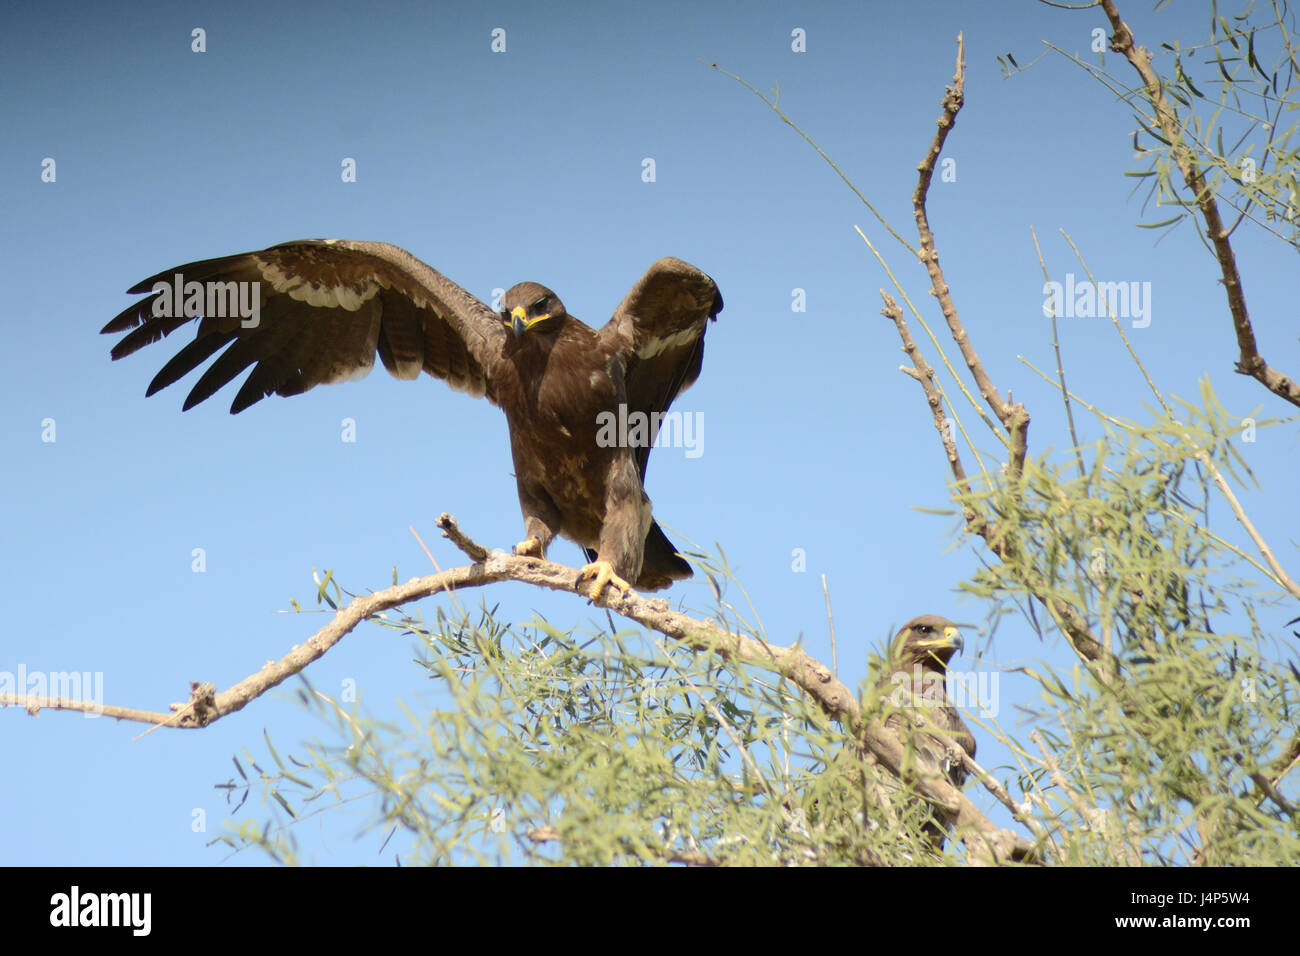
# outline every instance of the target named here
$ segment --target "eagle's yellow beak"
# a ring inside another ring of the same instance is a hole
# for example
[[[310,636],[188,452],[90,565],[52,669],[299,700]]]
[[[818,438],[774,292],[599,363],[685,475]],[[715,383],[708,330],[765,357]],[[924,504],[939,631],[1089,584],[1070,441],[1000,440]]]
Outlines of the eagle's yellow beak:
[[[956,627],[949,626],[944,629],[944,637],[950,646],[959,651],[964,648],[964,642],[960,633]]]
[[[550,313],[534,317],[530,319],[526,317],[526,312],[523,306],[517,306],[511,311],[510,325],[516,340],[520,339],[524,333],[537,324],[551,317]]]

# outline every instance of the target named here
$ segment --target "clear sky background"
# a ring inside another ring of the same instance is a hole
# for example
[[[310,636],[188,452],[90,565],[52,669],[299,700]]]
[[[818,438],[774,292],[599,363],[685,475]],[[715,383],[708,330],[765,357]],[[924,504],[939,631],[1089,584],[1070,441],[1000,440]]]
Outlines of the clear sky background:
[[[1130,112],[1077,66],[1050,52],[1028,72],[1004,81],[995,57],[1010,51],[1023,66],[1052,42],[1085,58],[1101,12],[1071,13],[1030,3],[656,4],[7,4],[0,36],[0,260],[4,289],[2,565],[7,599],[0,625],[0,671],[102,671],[106,702],[162,710],[198,678],[225,688],[311,634],[326,618],[279,614],[294,598],[311,605],[315,567],[359,592],[432,570],[407,526],[415,525],[444,567],[464,562],[432,524],[445,509],[479,542],[506,549],[523,536],[503,414],[432,379],[398,383],[384,374],[227,414],[236,386],[182,415],[191,377],[146,401],[144,388],[189,332],[113,364],[101,326],[131,302],[124,289],[169,266],[306,237],[383,240],[403,246],[484,300],[522,279],[550,284],[574,315],[599,326],[656,257],[678,255],[715,277],[727,305],[707,335],[703,376],[675,407],[704,419],[702,455],[662,447],[653,453],[647,489],[675,541],[720,542],[773,639],[831,659],[821,574],[834,604],[841,679],[856,687],[869,654],[910,617],[932,611],[972,625],[960,666],[1000,673],[999,719],[1011,729],[1036,687],[1010,668],[1065,657],[1013,619],[982,632],[989,609],[956,593],[984,552],[954,545],[957,520],[916,510],[948,507],[947,467],[918,386],[896,370],[903,359],[877,290],[889,282],[852,227],[860,224],[935,320],[926,277],[811,148],[752,94],[705,64],[712,61],[768,90],[912,242],[911,195],[964,31],[968,57],[967,103],[947,147],[958,177],[931,190],[930,215],[957,304],[994,380],[1034,414],[1031,453],[1068,444],[1059,397],[1015,358],[1054,367],[1031,226],[1037,227],[1053,279],[1081,271],[1057,229],[1070,231],[1099,279],[1152,283],[1152,323],[1129,334],[1163,389],[1193,398],[1207,373],[1232,413],[1286,415],[1289,408],[1231,370],[1236,346],[1213,261],[1186,224],[1158,243],[1126,170],[1134,169]],[[213,864],[229,854],[207,846],[228,814],[219,790],[242,747],[260,753],[264,728],[284,752],[324,730],[282,690],[201,732],[166,732],[66,713],[1,711],[0,864]],[[365,626],[308,671],[326,693],[354,680],[367,713],[382,717],[429,692],[408,640]],[[1294,252],[1245,227],[1235,243],[1265,357],[1293,375],[1300,366],[1296,337]],[[1116,414],[1141,417],[1150,399],[1106,320],[1069,319],[1060,326],[1071,387]],[[1273,429],[1244,450],[1263,487],[1244,494],[1253,517],[1293,559],[1295,430]],[[506,621],[601,626],[604,615],[577,598],[505,583],[482,592]],[[1160,12],[1130,0],[1121,9],[1145,46],[1205,40],[1209,10],[1184,2]],[[327,863],[380,863],[379,841],[310,826],[300,830],[309,859]],[[700,576],[668,593],[686,609],[711,605]],[[981,761],[994,768],[1006,760],[980,732]],[[577,546],[557,541],[551,558],[580,565]],[[357,183],[340,181],[344,157],[357,160]],[[357,442],[340,441],[342,419],[357,421]],[[207,53],[191,52],[193,28],[205,29]],[[491,52],[492,29],[506,30],[506,53]],[[41,182],[44,158],[57,161],[57,182]],[[791,51],[793,29],[806,30],[807,52]],[[1107,53],[1106,65],[1131,82],[1129,67]],[[206,572],[191,570],[193,548],[205,549]],[[1282,639],[1285,608],[1264,623]],[[656,181],[642,182],[644,158],[655,160]],[[1081,439],[1099,435],[1084,416]]]

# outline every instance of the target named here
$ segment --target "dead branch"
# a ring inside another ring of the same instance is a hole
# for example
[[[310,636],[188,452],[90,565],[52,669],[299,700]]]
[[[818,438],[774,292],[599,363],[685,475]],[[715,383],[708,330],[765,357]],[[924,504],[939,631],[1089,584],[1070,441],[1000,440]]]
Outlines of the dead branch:
[[[1027,434],[1030,418],[1023,404],[1004,401],[992,382],[960,319],[939,261],[934,235],[929,225],[926,204],[935,166],[948,136],[964,103],[964,39],[959,34],[956,69],[952,82],[946,89],[936,134],[923,160],[918,166],[918,184],[912,196],[921,249],[919,256],[931,279],[931,294],[936,297],[954,340],[961,352],[983,398],[1008,433],[1011,443],[1011,453],[1008,463],[1008,474],[1014,481],[1019,479],[1027,450]]]

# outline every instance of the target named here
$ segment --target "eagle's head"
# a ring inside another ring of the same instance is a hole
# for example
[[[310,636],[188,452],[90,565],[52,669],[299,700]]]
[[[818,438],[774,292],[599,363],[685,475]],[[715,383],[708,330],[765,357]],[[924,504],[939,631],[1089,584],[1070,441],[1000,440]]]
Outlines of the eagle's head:
[[[956,625],[939,615],[922,615],[908,622],[894,639],[891,650],[892,661],[897,665],[909,668],[917,664],[923,669],[943,671],[955,652],[963,649],[964,643]]]
[[[559,298],[551,289],[534,282],[524,282],[512,286],[505,294],[502,301],[501,320],[513,333],[516,340],[520,340],[527,332],[546,332],[558,329],[566,313],[565,307]]]

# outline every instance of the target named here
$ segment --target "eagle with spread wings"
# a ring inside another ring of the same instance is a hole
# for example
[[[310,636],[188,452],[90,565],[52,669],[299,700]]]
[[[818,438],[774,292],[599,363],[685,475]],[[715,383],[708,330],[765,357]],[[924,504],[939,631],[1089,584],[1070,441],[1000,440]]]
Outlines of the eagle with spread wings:
[[[147,278],[127,291],[151,294],[122,311],[101,332],[126,334],[111,351],[113,360],[122,358],[196,320],[196,335],[155,375],[145,395],[169,386],[213,357],[185,399],[184,410],[204,401],[251,366],[230,407],[234,415],[273,393],[286,396],[368,375],[377,356],[395,378],[414,379],[422,371],[501,407],[507,419],[525,534],[514,553],[542,558],[557,533],[578,543],[588,556],[579,580],[593,579],[592,598],[606,588],[656,590],[693,574],[657,523],[643,485],[655,428],[674,400],[700,374],[706,325],[723,309],[722,296],[712,278],[678,258],[661,258],[638,280],[606,324],[595,330],[569,314],[553,290],[531,281],[507,289],[499,313],[403,249],[383,242],[300,240],[246,253],[188,263]],[[610,441],[602,427],[622,411],[623,419],[652,423],[621,441]]]

